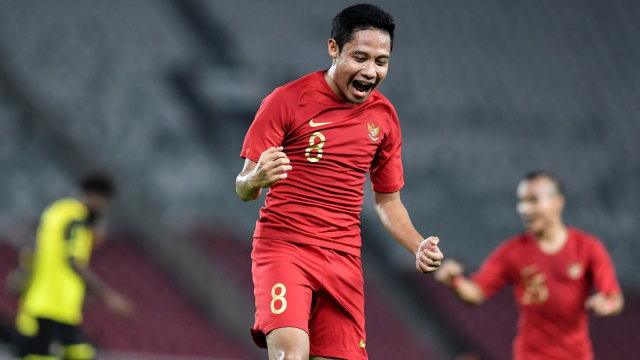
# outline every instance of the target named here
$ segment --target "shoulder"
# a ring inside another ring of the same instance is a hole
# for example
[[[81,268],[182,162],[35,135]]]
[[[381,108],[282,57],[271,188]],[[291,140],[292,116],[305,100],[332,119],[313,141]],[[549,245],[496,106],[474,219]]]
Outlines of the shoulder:
[[[393,106],[390,100],[377,89],[376,89],[372,92],[371,97],[373,102],[374,101],[389,107],[393,109]]]
[[[379,112],[388,114],[391,118],[397,121],[397,114],[395,109],[391,102],[377,89],[372,92],[370,98],[370,102],[369,106],[374,107]]]
[[[496,248],[496,252],[505,253],[512,253],[517,252],[527,247],[528,242],[532,240],[527,233],[519,233],[521,234],[514,235],[508,238],[504,241]]]
[[[49,205],[43,214],[43,218],[48,218],[52,217],[59,218],[73,218],[84,217],[87,215],[88,211],[85,205],[77,199],[71,198],[65,198],[56,201]]]
[[[571,227],[569,229],[570,235],[574,240],[574,246],[581,248],[586,248],[590,250],[598,251],[602,250],[606,251],[604,244],[595,236],[583,230]]]
[[[589,233],[583,230],[573,227],[569,227],[568,230],[569,231],[571,236],[581,241],[588,242],[599,242],[599,240],[596,236]]]
[[[323,81],[322,71],[319,71],[308,74],[274,89],[265,99],[271,100],[275,99],[287,101],[295,101],[301,97],[301,96],[308,88],[317,86],[321,79]]]
[[[513,236],[503,241],[491,251],[489,255],[483,262],[482,268],[486,269],[501,269],[504,271],[510,271],[516,268],[522,253],[522,249],[526,239],[521,234],[516,236]]]
[[[526,252],[528,240],[526,232],[508,238],[501,243],[493,250],[485,261],[485,262],[496,266],[498,265],[504,269],[512,269],[516,267],[522,257]]]

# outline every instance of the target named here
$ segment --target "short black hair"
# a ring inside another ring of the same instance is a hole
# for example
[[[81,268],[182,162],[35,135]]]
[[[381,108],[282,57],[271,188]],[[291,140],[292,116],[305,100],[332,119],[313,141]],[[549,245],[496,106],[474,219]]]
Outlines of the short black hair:
[[[541,177],[545,177],[551,180],[558,194],[565,196],[565,192],[564,185],[560,178],[554,174],[548,171],[540,170],[528,171],[523,177],[521,181],[530,181]]]
[[[114,181],[112,177],[107,173],[103,171],[94,171],[87,173],[81,178],[79,182],[79,186],[82,192],[89,194],[94,194],[106,197],[107,198],[111,198],[115,196],[116,190],[116,186]]]
[[[353,33],[358,30],[375,29],[383,30],[388,32],[390,36],[390,45],[392,50],[393,43],[395,24],[392,16],[377,6],[369,4],[358,4],[347,7],[337,14],[333,21],[331,31],[331,38],[335,40],[338,46],[339,51],[341,52],[344,44],[352,40]]]

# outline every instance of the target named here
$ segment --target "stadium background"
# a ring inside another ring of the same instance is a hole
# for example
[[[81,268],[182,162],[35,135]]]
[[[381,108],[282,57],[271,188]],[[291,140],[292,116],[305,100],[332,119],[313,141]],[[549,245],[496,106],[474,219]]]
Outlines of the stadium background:
[[[0,275],[3,279],[17,261],[16,249],[31,243],[38,216],[48,202],[71,193],[76,177],[97,166],[114,172],[121,190],[112,217],[109,242],[94,254],[93,266],[112,284],[134,300],[138,315],[128,322],[113,318],[99,302],[87,302],[86,328],[106,359],[258,359],[266,357],[254,348],[247,332],[253,316],[249,255],[252,230],[262,199],[247,204],[236,198],[233,181],[243,162],[238,157],[242,139],[262,98],[275,87],[331,64],[325,50],[331,18],[349,2],[160,0],[116,1],[0,1]],[[627,359],[637,355],[640,333],[640,280],[638,276],[640,201],[640,1],[465,1],[374,1],[396,17],[397,30],[390,72],[380,90],[394,103],[402,123],[406,182],[402,197],[416,225],[424,234],[439,234],[445,255],[462,260],[471,271],[506,237],[522,229],[514,210],[514,186],[525,171],[549,169],[565,180],[568,193],[566,222],[592,232],[607,243],[628,300],[625,312],[617,318],[592,320],[591,332],[599,359]],[[484,306],[473,310],[460,305],[430,277],[420,276],[413,269],[412,257],[392,241],[377,222],[368,190],[362,214],[370,359],[450,359],[464,354],[485,359],[508,359],[517,315],[508,289]],[[0,291],[0,320],[4,339],[14,315],[16,299]]]

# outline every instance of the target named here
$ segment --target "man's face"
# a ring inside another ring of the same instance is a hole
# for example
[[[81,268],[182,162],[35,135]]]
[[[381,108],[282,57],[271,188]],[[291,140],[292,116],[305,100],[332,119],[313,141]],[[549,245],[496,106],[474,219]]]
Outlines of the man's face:
[[[354,104],[359,104],[365,101],[376,87],[383,81],[387,74],[391,48],[390,37],[387,31],[376,29],[368,29],[366,30],[358,30],[353,33],[351,41],[344,44],[341,52],[338,51],[338,46],[334,39],[329,39],[329,54],[334,60],[328,75],[333,81],[328,83],[343,101]]]
[[[87,207],[92,214],[93,217],[95,217],[94,220],[103,215],[108,209],[110,205],[110,199],[102,195],[91,193],[84,194],[83,202]]]
[[[561,221],[561,214],[564,203],[564,199],[562,195],[558,193],[556,188],[553,183],[549,178],[543,176],[529,180],[523,180],[519,185],[517,191],[518,200],[517,207],[517,211],[521,218],[525,227],[530,231],[534,233],[540,233],[556,222]]]

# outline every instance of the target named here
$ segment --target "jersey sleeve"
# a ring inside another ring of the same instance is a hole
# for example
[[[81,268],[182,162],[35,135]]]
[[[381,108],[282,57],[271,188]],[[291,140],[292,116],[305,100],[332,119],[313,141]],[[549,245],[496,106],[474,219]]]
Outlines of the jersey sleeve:
[[[486,299],[495,294],[509,283],[509,247],[507,242],[495,249],[483,263],[478,271],[469,278],[480,287]]]
[[[598,291],[608,295],[617,294],[621,292],[619,284],[617,280],[615,269],[609,253],[601,242],[595,239],[593,239],[591,247],[590,266],[595,287]]]
[[[372,183],[372,187],[374,191],[384,193],[390,193],[398,191],[404,186],[403,170],[401,154],[402,142],[399,121],[395,110],[391,107],[389,115],[390,117],[388,133],[384,135],[380,146],[375,156],[370,169],[370,179]]]
[[[286,127],[291,118],[289,109],[287,105],[285,94],[280,87],[266,97],[262,102],[260,107],[255,116],[254,120],[249,129],[245,137],[242,150],[240,156],[251,160],[257,163],[263,151],[271,147],[282,145],[286,132]]]
[[[72,257],[79,261],[83,265],[89,264],[88,263],[91,251],[91,231],[84,220],[77,220],[77,219],[69,222],[65,230],[65,238],[68,257]]]

